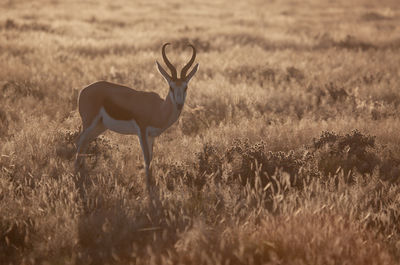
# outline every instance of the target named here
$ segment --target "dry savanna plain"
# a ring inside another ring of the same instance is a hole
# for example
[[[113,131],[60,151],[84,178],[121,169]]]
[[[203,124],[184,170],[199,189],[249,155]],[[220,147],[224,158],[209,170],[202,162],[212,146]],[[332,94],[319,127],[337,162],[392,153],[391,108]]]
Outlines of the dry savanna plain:
[[[167,1],[89,0],[1,0],[0,9],[0,264],[366,264],[400,264],[400,2],[396,0],[334,0],[266,0],[232,1],[226,0]],[[190,43],[196,47],[199,70],[190,83],[185,106],[178,122],[156,139],[152,164],[154,195],[151,201],[146,192],[143,158],[137,137],[107,132],[90,145],[84,167],[78,175],[74,171],[75,139],[79,132],[81,122],[77,109],[78,91],[92,82],[102,80],[123,84],[138,90],[154,91],[165,97],[169,88],[156,69],[155,60],[162,62],[161,45],[166,42],[173,43],[167,49],[168,56],[179,69],[191,56]]]

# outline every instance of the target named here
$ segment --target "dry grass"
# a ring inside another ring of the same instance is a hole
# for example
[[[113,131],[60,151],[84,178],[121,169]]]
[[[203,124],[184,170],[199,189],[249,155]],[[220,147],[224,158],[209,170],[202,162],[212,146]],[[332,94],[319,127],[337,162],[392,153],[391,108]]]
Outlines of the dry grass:
[[[400,69],[400,6],[397,0],[340,1],[225,1],[149,1],[141,3],[135,1],[9,0],[0,2],[0,219],[0,264],[398,264],[400,259]],[[81,123],[75,107],[79,88],[101,79],[126,84],[140,90],[152,90],[164,95],[167,89],[153,62],[160,59],[160,46],[166,41],[174,43],[170,57],[181,66],[191,51],[183,46],[189,41],[198,48],[199,71],[191,83],[185,108],[179,122],[156,141],[153,169],[160,198],[156,205],[150,205],[145,195],[143,161],[137,139],[108,132],[92,144],[85,177],[74,176],[72,168],[74,151],[73,140]]]

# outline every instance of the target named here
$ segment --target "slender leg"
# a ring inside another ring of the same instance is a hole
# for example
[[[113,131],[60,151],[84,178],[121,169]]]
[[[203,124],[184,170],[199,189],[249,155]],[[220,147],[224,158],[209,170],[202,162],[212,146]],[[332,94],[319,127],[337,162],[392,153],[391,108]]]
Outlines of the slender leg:
[[[148,190],[150,198],[150,205],[154,211],[152,212],[155,214],[160,217],[161,212],[159,210],[162,208],[161,205],[160,197],[158,187],[152,185],[152,189],[148,188]],[[150,163],[152,161],[153,153],[153,149],[155,137],[153,137],[148,134],[147,135],[147,143],[149,155],[149,159]],[[147,168],[148,172],[147,185],[151,186],[150,185],[155,183],[150,168]]]
[[[145,165],[146,177],[146,187],[148,191],[148,192],[150,196],[150,166],[151,160],[150,151],[147,133],[146,134],[146,130],[141,128],[138,133],[139,141],[143,152]],[[153,142],[151,139],[151,143]]]
[[[82,161],[82,147],[85,142],[86,139],[89,131],[88,130],[89,128],[85,129],[87,130],[82,131],[82,132],[79,137],[77,145],[77,150],[75,158],[75,162],[74,164],[75,170],[77,170],[81,167]]]
[[[147,135],[147,143],[149,155],[149,159],[148,172],[147,182],[150,187],[152,180],[154,184],[154,182],[152,174],[150,167],[150,164],[152,160],[153,154],[153,149],[154,137]]]
[[[148,135],[147,138],[148,145],[149,155],[149,160],[152,161],[153,153],[153,148],[154,140],[155,138],[151,136]]]
[[[81,156],[87,150],[89,143],[93,140],[98,136],[103,133],[106,129],[101,121],[101,120],[100,116],[97,116],[90,126],[83,131],[80,136],[78,142],[77,152],[75,162],[75,169],[78,169],[81,165],[83,160]]]

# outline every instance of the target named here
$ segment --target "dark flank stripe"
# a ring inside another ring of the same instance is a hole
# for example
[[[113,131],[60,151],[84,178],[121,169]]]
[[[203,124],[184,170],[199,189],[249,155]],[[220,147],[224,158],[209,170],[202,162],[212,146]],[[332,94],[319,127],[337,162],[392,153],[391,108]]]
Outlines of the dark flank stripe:
[[[109,99],[106,99],[104,102],[104,108],[109,115],[110,116],[114,119],[117,120],[136,120],[135,117],[131,111],[122,107],[119,106],[113,102]]]
[[[105,110],[109,116],[116,120],[125,120],[123,121],[132,120],[136,120],[134,121],[138,124],[140,131],[140,135],[143,145],[143,151],[145,159],[146,164],[150,163],[149,159],[148,140],[147,142],[146,127],[143,123],[140,123],[140,120],[136,119],[132,112],[116,104],[109,99],[106,99],[103,104]]]

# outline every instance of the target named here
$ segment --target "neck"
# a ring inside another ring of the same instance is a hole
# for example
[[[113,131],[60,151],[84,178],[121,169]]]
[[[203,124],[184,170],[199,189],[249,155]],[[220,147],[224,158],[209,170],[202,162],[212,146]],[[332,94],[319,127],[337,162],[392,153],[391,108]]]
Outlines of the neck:
[[[163,103],[161,106],[160,110],[162,119],[163,119],[163,128],[159,128],[163,130],[163,131],[170,127],[172,124],[176,122],[180,115],[181,111],[178,111],[175,104],[173,103],[172,99],[172,95],[169,91]]]

